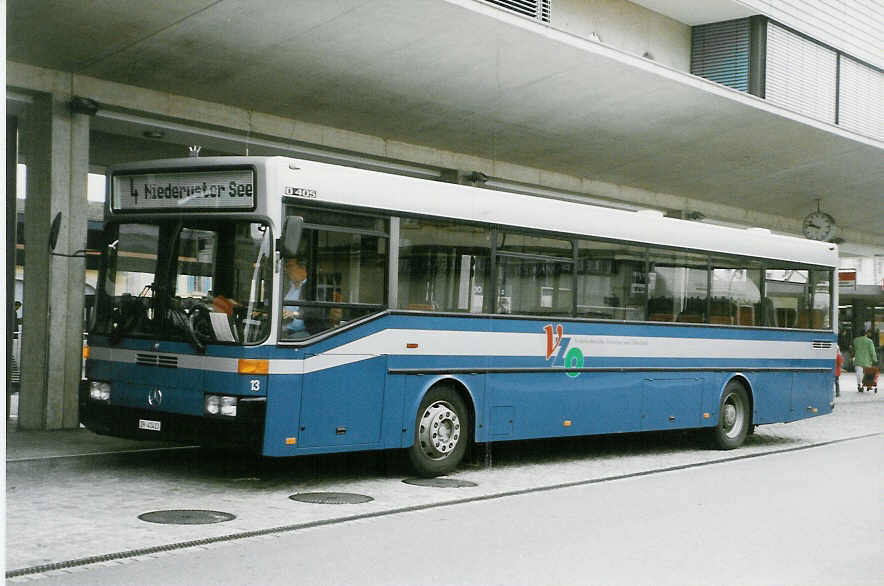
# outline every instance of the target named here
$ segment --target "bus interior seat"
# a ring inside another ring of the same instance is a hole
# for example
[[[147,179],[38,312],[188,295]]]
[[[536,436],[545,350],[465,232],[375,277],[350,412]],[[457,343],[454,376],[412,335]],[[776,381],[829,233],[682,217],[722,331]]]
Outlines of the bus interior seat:
[[[674,321],[672,313],[652,313],[648,315],[647,321],[670,322]]]
[[[744,325],[760,325],[755,323],[755,308],[748,306],[741,306],[737,314],[737,324]]]
[[[708,323],[715,324],[732,325],[734,322],[732,317],[728,315],[716,315],[714,314],[710,316],[710,322]]]
[[[811,317],[812,319],[812,327],[817,328],[823,328],[824,313],[820,310],[803,310],[798,313],[796,323],[796,327],[806,329],[811,327]]]
[[[689,313],[685,312],[678,315],[677,321],[681,323],[704,323],[705,321],[703,314]]]

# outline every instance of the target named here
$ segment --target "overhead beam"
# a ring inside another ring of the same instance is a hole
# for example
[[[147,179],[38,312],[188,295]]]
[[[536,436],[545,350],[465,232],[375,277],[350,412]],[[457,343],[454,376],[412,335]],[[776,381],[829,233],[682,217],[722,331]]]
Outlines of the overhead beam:
[[[387,161],[437,170],[452,169],[479,171],[501,182],[537,187],[540,195],[550,191],[562,192],[568,196],[595,198],[664,210],[700,211],[708,218],[748,226],[759,226],[790,234],[801,234],[801,220],[772,214],[759,210],[712,202],[662,191],[655,191],[556,172],[500,160],[468,155],[301,121],[155,90],[150,90],[75,74],[67,74],[28,65],[9,62],[8,83],[11,87],[39,91],[58,86],[60,77],[68,79],[75,94],[90,97],[102,105],[98,121],[116,119],[121,125],[164,126],[198,139],[223,140],[244,150],[250,145],[298,156],[298,149],[351,155],[351,164],[369,167],[359,157],[366,157],[376,162]],[[880,237],[855,230],[842,230],[841,237],[861,245],[884,247]],[[769,110],[773,107],[750,95],[739,99]],[[666,70],[665,75],[684,76],[679,72]],[[728,90],[715,88],[714,92],[733,94]],[[389,165],[388,172],[403,172]],[[702,79],[691,83],[710,85]],[[839,129],[834,129],[835,134],[845,134]]]

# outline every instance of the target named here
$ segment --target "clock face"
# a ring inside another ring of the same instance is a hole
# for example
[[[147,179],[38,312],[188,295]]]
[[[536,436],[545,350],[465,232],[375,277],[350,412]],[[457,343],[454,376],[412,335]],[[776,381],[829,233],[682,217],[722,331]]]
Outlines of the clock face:
[[[836,228],[834,219],[828,214],[824,212],[818,211],[810,214],[804,219],[803,226],[803,234],[809,239],[827,241],[834,236]]]

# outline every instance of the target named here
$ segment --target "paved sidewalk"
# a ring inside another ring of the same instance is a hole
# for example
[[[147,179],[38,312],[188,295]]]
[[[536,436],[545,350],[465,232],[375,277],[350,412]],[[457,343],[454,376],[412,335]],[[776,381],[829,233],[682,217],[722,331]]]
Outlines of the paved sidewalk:
[[[85,430],[37,432],[15,430],[14,424],[7,428],[6,548],[7,571],[143,548],[163,548],[172,544],[250,534],[273,528],[327,522],[357,514],[376,514],[464,498],[487,497],[543,487],[581,482],[779,452],[880,434],[884,431],[884,393],[857,393],[852,375],[842,376],[842,390],[833,414],[792,423],[761,426],[741,449],[729,453],[708,449],[704,443],[675,434],[592,439],[587,441],[513,442],[494,447],[494,459],[460,468],[454,476],[477,483],[477,487],[458,489],[416,487],[401,482],[406,469],[379,470],[370,455],[296,459],[271,463],[266,469],[232,459],[209,457],[195,450],[166,449],[180,446],[156,442],[142,443],[99,436]],[[166,525],[147,523],[137,517],[145,512],[171,509],[202,509],[229,512],[237,517],[232,521],[210,525]],[[288,498],[294,493],[315,491],[352,492],[371,496],[376,500],[360,505],[333,506],[297,503]],[[133,452],[145,453],[143,457],[93,455]]]
[[[166,442],[149,442],[123,439],[99,435],[81,427],[76,429],[44,431],[22,430],[18,429],[18,393],[12,395],[10,408],[11,416],[6,422],[4,451],[7,462],[14,462],[46,458],[79,456],[172,448],[182,445]]]
[[[90,455],[174,448],[184,445],[164,442],[148,442],[109,437],[96,434],[84,428],[69,430],[39,431],[18,430],[15,420],[9,420],[6,426],[5,442],[7,462],[16,462],[37,459]]]

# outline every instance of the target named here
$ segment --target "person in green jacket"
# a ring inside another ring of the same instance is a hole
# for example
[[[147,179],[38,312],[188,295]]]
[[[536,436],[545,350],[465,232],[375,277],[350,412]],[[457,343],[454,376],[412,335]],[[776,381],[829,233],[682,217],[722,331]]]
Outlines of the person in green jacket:
[[[863,371],[864,367],[868,367],[877,366],[877,356],[874,344],[871,338],[872,333],[871,329],[867,329],[863,335],[857,337],[853,340],[854,352],[854,361],[858,391],[862,393],[863,385]]]

